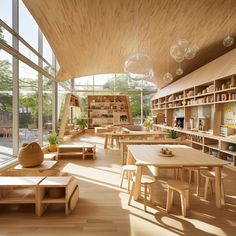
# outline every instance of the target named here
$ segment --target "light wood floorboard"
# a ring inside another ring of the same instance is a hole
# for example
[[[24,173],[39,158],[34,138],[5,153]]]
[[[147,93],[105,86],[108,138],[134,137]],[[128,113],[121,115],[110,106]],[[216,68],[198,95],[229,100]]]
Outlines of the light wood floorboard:
[[[214,196],[209,196],[209,201],[203,200],[203,181],[201,184],[200,192],[201,196],[198,197],[193,194],[197,188],[192,184],[190,192],[190,208],[186,218],[182,218],[179,198],[177,194],[174,197],[175,204],[170,213],[166,213],[165,209],[166,199],[166,183],[167,178],[159,178],[155,186],[154,193],[155,205],[148,205],[148,212],[144,213],[142,201],[138,202],[132,200],[132,205],[128,207],[128,195],[126,189],[119,189],[120,173],[120,152],[117,150],[104,150],[103,145],[104,139],[100,137],[96,137],[88,135],[84,135],[72,142],[74,143],[86,142],[97,144],[97,160],[88,159],[84,160],[76,158],[65,159],[61,159],[57,167],[66,172],[77,177],[80,188],[80,198],[76,208],[72,214],[66,217],[62,206],[50,206],[42,217],[36,217],[34,214],[34,206],[28,205],[14,205],[0,206],[0,236],[26,236],[31,235],[36,236],[47,235],[68,236],[73,235],[120,236],[131,235],[144,236],[160,235],[167,236],[178,235],[205,236],[216,235],[223,236],[230,235],[235,235],[236,229],[236,172],[226,169],[223,171],[228,175],[225,179],[225,183],[226,205],[219,209],[214,205]]]

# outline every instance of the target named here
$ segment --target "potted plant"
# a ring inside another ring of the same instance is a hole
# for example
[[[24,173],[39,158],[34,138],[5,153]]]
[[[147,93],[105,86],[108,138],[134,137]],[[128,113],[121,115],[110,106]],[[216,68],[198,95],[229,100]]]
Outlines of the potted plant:
[[[152,127],[152,125],[154,122],[152,117],[148,116],[145,120],[143,124],[144,128],[145,126],[146,131],[150,131]]]
[[[87,120],[82,118],[78,118],[77,117],[76,124],[80,126],[78,127],[82,130],[84,130],[84,129],[87,125]]]
[[[56,152],[57,150],[58,137],[57,133],[50,133],[49,135],[48,133],[47,139],[49,143],[49,147],[48,148],[49,152]]]
[[[175,139],[177,138],[177,132],[175,130],[171,130],[168,135],[168,138]]]

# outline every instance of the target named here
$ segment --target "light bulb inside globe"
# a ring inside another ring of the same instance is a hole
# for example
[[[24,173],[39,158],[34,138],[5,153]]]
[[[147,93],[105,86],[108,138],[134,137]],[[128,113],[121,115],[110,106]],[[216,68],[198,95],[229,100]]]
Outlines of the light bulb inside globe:
[[[167,83],[169,83],[173,81],[173,77],[171,73],[169,72],[168,72],[163,76],[163,80]]]
[[[223,46],[228,47],[232,46],[234,42],[234,38],[228,35],[228,36],[224,38],[223,42]]]
[[[182,75],[184,71],[183,70],[181,67],[176,70],[176,75],[180,76],[181,75]]]
[[[150,77],[153,73],[153,68],[151,58],[147,55],[143,53],[137,52],[132,54],[127,58],[127,59],[124,64],[124,71],[133,79],[139,80],[142,79]]]

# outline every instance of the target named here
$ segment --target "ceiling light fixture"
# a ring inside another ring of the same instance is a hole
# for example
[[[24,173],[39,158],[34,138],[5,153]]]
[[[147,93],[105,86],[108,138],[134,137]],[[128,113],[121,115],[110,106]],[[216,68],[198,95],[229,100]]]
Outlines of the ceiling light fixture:
[[[234,39],[231,35],[230,37],[230,14],[231,0],[228,0],[228,4],[227,19],[227,23],[226,21],[227,27],[227,36],[223,39],[223,43],[222,41],[224,47],[229,47],[233,45],[234,43]]]

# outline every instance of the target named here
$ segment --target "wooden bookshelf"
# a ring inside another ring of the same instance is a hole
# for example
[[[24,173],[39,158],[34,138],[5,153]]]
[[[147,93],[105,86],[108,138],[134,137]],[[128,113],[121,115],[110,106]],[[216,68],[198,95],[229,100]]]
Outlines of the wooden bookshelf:
[[[103,127],[110,125],[115,125],[132,124],[132,115],[130,107],[129,98],[128,96],[118,95],[113,96],[113,95],[95,95],[91,96],[88,96],[88,128]]]
[[[218,150],[217,157],[228,160],[232,163],[232,166],[236,166],[236,159],[235,152],[228,151],[227,147],[231,143],[235,143],[236,137],[236,68],[233,62],[236,53],[236,49],[222,56],[162,89],[152,98],[152,114],[155,119],[157,128],[168,130],[174,129],[178,132],[179,136],[185,136],[191,141],[194,148],[210,153],[213,151],[215,156]],[[183,118],[183,127],[177,127],[177,118]],[[221,141],[224,137],[228,141]],[[209,136],[206,139],[204,135]],[[219,140],[216,143],[215,139]]]

